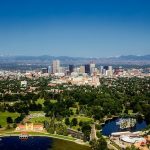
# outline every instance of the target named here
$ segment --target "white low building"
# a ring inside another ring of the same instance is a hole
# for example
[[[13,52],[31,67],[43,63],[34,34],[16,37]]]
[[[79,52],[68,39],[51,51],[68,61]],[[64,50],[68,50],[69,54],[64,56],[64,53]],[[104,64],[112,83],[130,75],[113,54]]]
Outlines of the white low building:
[[[21,81],[21,87],[27,87],[27,81]]]
[[[133,143],[131,144],[136,143],[146,143],[146,139],[142,137],[133,137],[124,135],[120,137],[121,140],[128,143]]]

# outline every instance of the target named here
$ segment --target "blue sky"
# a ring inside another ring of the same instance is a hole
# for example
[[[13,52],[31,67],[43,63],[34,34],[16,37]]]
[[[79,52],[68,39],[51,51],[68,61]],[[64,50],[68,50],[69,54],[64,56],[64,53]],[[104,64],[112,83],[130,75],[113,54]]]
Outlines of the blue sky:
[[[133,55],[141,55],[150,54],[150,0],[0,0],[0,55],[41,55],[66,56],[102,57],[106,57],[132,54]]]

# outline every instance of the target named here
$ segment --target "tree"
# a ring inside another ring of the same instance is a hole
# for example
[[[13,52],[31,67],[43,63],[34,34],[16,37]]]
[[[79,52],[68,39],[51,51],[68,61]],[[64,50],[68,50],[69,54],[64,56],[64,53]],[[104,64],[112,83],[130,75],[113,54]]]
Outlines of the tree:
[[[13,128],[16,128],[17,126],[17,124],[15,122],[13,125]]]
[[[19,123],[26,117],[24,116],[26,115],[22,114],[14,120],[15,123]]]
[[[11,117],[7,117],[7,123],[13,123],[13,121]]]
[[[58,123],[56,124],[55,125],[55,130],[57,134],[62,135],[67,135],[67,129],[63,124],[59,123]]]
[[[108,150],[107,146],[107,142],[106,141],[102,136],[101,138],[97,140],[93,140],[90,142],[92,150]]]
[[[84,134],[84,140],[87,141],[90,139],[91,127],[89,123],[90,122],[83,122],[81,129]]]
[[[77,118],[73,118],[71,122],[71,124],[72,126],[76,126],[78,123]]]
[[[76,110],[76,114],[78,115],[79,114],[79,110],[77,108]]]
[[[8,124],[6,128],[7,129],[11,129],[11,126]]]
[[[140,104],[138,102],[134,107],[134,111],[137,112],[142,112],[142,108]]]
[[[81,120],[79,123],[79,126],[82,126],[83,124],[83,122]]]
[[[70,121],[69,118],[65,118],[65,123],[68,127],[70,125]]]

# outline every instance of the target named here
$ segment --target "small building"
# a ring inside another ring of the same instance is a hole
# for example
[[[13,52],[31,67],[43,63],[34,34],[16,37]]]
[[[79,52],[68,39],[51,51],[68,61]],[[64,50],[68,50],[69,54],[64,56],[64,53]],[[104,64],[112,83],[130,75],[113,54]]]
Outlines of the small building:
[[[21,86],[22,88],[26,88],[27,86],[27,81],[21,81]]]
[[[120,137],[121,140],[127,143],[133,143],[131,144],[138,143],[142,143],[146,144],[146,139],[142,137],[133,137],[124,135]]]
[[[19,124],[17,125],[16,130],[17,131],[30,131],[39,132],[44,131],[44,126],[41,124],[40,124],[26,123],[25,125]]]

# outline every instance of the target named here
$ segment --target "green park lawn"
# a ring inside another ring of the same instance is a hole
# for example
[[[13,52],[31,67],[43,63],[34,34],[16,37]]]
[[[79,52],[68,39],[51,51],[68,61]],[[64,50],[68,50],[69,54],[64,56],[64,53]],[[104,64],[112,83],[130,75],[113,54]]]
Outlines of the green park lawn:
[[[5,112],[0,112],[0,124],[2,127],[6,127],[7,123],[7,117],[11,117],[13,120],[17,118],[19,115],[19,113],[15,113]]]
[[[91,122],[91,123],[95,121],[91,118],[85,116],[79,115],[77,116],[71,116],[70,119],[69,117],[70,123],[73,118],[77,118],[78,121],[78,125],[79,123],[80,121],[85,122]],[[80,126],[79,125],[75,126],[70,127],[75,130],[79,130],[77,129],[80,128]]]
[[[41,113],[45,113],[42,111],[29,111],[29,114]]]
[[[35,123],[44,123],[42,122],[47,121],[51,120],[47,117],[36,117],[38,118],[34,118],[30,119],[30,122]]]
[[[36,118],[31,118],[29,121],[33,123],[43,123],[45,121],[49,121],[49,117],[34,117]],[[45,113],[42,111],[30,111],[29,114],[41,113]]]
[[[75,116],[77,117],[73,116],[71,116],[70,119],[70,121],[74,118],[77,118],[78,122],[82,121],[83,122],[93,122],[93,119],[85,116],[79,115]]]

